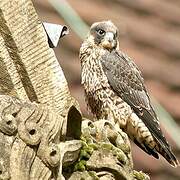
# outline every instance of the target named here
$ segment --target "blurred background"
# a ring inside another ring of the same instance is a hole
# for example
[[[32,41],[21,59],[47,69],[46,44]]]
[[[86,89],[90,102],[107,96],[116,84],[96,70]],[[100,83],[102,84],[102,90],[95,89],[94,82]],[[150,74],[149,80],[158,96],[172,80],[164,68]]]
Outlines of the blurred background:
[[[55,52],[68,82],[71,93],[79,102],[83,115],[87,117],[91,116],[87,111],[84,96],[83,89],[80,83],[80,63],[78,57],[79,50],[82,40],[76,32],[75,24],[81,29],[76,30],[83,35],[84,30],[80,27],[86,28],[79,19],[75,17],[74,10],[88,26],[94,22],[104,20],[112,20],[118,27],[120,31],[120,49],[132,57],[141,70],[145,79],[146,85],[149,90],[150,95],[166,109],[165,112],[161,107],[157,106],[157,110],[162,124],[162,128],[167,138],[179,160],[180,160],[180,131],[178,127],[180,123],[180,0],[103,0],[35,0],[34,4],[42,21],[60,24],[64,24],[68,26],[70,30],[70,34],[61,39],[57,48],[55,48]],[[180,167],[174,169],[162,158],[157,160],[147,155],[135,145],[132,143],[134,163],[135,169],[144,171],[149,174],[152,180],[180,180]],[[53,8],[60,9],[60,14]],[[166,111],[170,112],[170,117]]]

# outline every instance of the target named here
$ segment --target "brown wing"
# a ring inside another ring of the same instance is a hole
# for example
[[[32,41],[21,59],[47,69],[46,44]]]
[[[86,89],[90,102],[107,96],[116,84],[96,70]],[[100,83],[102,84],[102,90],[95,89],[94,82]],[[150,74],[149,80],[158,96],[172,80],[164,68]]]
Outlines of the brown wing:
[[[159,123],[156,115],[150,103],[150,100],[148,94],[144,85],[144,81],[141,75],[141,73],[137,67],[131,59],[121,52],[114,51],[110,53],[108,53],[102,57],[101,61],[103,68],[104,71],[108,79],[109,83],[113,89],[123,100],[129,104],[134,111],[144,123],[147,127],[153,136],[162,147],[169,150],[169,146],[167,142],[160,129]]]

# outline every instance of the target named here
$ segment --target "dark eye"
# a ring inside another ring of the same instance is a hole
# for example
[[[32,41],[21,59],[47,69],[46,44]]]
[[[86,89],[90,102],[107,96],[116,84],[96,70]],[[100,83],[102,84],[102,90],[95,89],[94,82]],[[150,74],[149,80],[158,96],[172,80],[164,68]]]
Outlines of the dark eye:
[[[101,29],[98,29],[97,32],[100,36],[103,36],[105,33],[105,31]]]

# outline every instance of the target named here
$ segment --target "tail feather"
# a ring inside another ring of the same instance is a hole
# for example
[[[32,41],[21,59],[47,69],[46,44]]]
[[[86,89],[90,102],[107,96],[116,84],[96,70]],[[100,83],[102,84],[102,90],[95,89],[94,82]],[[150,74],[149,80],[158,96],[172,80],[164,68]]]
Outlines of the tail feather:
[[[153,156],[154,158],[159,159],[159,156],[156,150],[154,149],[149,148],[146,144],[142,144],[140,143],[135,139],[132,141],[144,151],[148,154]]]
[[[179,162],[176,158],[171,149],[169,146],[166,146],[160,145],[158,142],[159,146],[156,150],[170,163],[173,167],[175,167],[179,166]]]
[[[179,165],[179,163],[172,151],[171,148],[168,143],[162,132],[160,127],[158,121],[156,114],[155,115],[153,108],[151,112],[145,110],[143,116],[143,121],[148,128],[157,144],[156,148],[157,152],[158,152],[174,167],[180,166]],[[149,123],[150,121],[151,123],[151,124]]]
[[[147,127],[144,122],[143,123],[136,114],[132,113],[131,117],[127,123],[126,129],[125,130],[126,132],[129,136],[135,143],[137,145],[143,150],[150,155],[154,156],[157,160],[159,158],[158,153],[162,155],[173,167],[175,167],[179,166],[179,163],[172,151],[166,139],[159,128],[158,130],[159,132],[158,133],[153,131],[152,129],[147,128]]]

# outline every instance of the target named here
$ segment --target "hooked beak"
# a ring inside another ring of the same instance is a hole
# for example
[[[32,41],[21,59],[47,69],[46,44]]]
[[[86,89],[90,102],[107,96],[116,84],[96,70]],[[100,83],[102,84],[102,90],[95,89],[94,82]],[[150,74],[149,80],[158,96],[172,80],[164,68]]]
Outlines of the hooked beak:
[[[114,38],[114,34],[111,32],[107,32],[104,37],[103,41],[101,43],[104,48],[109,49],[113,49],[115,46],[116,48],[117,42]]]

